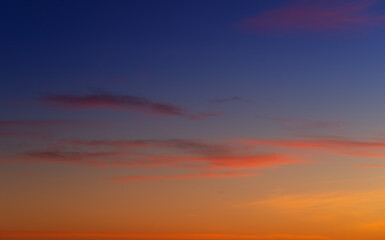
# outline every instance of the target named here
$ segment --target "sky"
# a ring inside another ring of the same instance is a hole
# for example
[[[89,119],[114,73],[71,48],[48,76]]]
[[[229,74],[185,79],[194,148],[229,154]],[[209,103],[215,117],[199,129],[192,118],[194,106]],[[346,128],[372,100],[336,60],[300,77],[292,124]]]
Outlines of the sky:
[[[208,0],[53,1],[0,0],[0,240],[113,240],[117,239],[138,240],[378,240],[385,238],[385,93],[385,0],[272,0],[250,1]]]

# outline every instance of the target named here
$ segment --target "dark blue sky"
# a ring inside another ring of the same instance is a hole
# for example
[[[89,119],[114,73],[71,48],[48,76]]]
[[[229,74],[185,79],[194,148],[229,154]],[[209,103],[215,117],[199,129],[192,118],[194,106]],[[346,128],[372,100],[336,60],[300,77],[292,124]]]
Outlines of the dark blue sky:
[[[224,99],[236,96],[256,102],[256,108],[247,111],[264,115],[286,115],[302,117],[351,118],[349,114],[357,106],[364,107],[372,115],[371,106],[382,99],[385,54],[383,44],[385,37],[381,16],[385,12],[384,3],[363,5],[364,1],[342,1],[346,8],[341,8],[329,1],[318,6],[320,10],[314,10],[315,6],[305,4],[305,10],[316,16],[320,14],[319,19],[308,19],[299,12],[295,14],[297,18],[280,22],[270,20],[277,8],[281,15],[298,8],[300,1],[65,1],[1,1],[0,28],[1,32],[0,47],[1,77],[3,84],[1,98],[8,119],[37,117],[21,113],[31,108],[45,116],[55,117],[57,113],[35,104],[36,99],[47,94],[87,94],[100,91],[119,95],[132,95],[164,102],[179,102],[187,107],[204,111],[217,112],[208,102],[213,99]],[[339,18],[324,17],[322,10],[335,7]],[[256,23],[247,29],[243,27],[248,19],[255,19]],[[341,108],[347,109],[347,116],[340,116]],[[22,102],[16,108],[8,102]],[[246,110],[248,106],[237,106]]]

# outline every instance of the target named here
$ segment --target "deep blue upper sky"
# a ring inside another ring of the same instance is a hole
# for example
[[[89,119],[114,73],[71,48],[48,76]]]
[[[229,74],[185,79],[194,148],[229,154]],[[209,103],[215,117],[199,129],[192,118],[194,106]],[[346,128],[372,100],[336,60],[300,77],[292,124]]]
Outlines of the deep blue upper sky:
[[[0,1],[0,53],[0,76],[2,80],[1,99],[8,118],[21,117],[7,103],[14,101],[28,102],[44,94],[82,94],[101,90],[118,94],[133,95],[171,102],[179,102],[199,108],[209,100],[238,96],[261,103],[257,112],[270,112],[272,107],[265,103],[272,101],[278,103],[276,112],[298,114],[311,113],[316,106],[319,115],[338,113],[342,107],[348,112],[361,104],[367,108],[382,100],[385,54],[383,44],[385,37],[382,23],[365,22],[358,26],[360,31],[352,32],[339,28],[337,34],[326,29],[298,32],[276,32],[269,34],[244,30],[237,25],[246,19],[257,16],[297,1],[56,1]],[[362,8],[362,12],[372,11],[364,17],[369,18],[374,14],[381,15],[385,12],[384,3],[378,3],[373,6]]]

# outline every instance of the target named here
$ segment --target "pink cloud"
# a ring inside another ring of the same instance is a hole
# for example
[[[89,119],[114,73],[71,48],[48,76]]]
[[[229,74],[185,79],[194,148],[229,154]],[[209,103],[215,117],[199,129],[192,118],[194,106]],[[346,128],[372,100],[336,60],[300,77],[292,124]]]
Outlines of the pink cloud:
[[[27,152],[22,154],[2,156],[2,158],[9,161],[28,163],[56,163],[82,165],[86,165],[94,167],[146,167],[156,167],[160,166],[175,167],[180,167],[201,170],[232,169],[263,169],[276,167],[280,165],[293,164],[303,164],[304,162],[297,158],[288,154],[275,153],[245,154],[233,154],[228,156],[224,155],[218,156],[198,156],[192,152],[190,156],[182,156],[153,154],[122,151],[77,152],[73,152],[54,150],[49,151],[41,151]]]
[[[316,0],[312,1],[304,0],[295,0],[274,9],[262,13],[253,17],[244,20],[236,25],[248,31],[260,34],[281,33],[301,32],[305,31],[330,33],[362,30],[364,28],[377,26],[385,24],[385,15],[381,15],[370,11],[377,1],[365,0],[342,0],[338,1],[326,0]]]
[[[119,141],[82,141],[76,140],[66,142],[70,145],[84,147],[110,147],[120,149],[136,149],[145,148],[154,151],[150,154],[143,154],[142,160],[146,160],[146,162],[163,163],[193,167],[208,169],[217,169],[221,168],[236,169],[256,169],[267,168],[283,164],[298,164],[304,162],[296,157],[288,154],[278,153],[263,153],[251,151],[249,148],[241,144],[209,143],[197,140],[179,140],[175,140]],[[166,150],[168,153],[166,156],[161,152]]]
[[[156,102],[146,98],[127,95],[115,95],[107,93],[94,93],[96,94],[80,95],[47,95],[38,99],[38,102],[54,107],[59,107],[72,110],[98,109],[122,111],[138,112],[156,115],[177,116],[187,118],[192,120],[201,119],[220,115],[216,113],[192,113],[179,106],[167,103]]]
[[[105,140],[101,141],[84,141],[78,140],[68,141],[57,144],[54,148],[43,151],[33,151],[12,155],[2,156],[2,158],[7,164],[16,163],[39,164],[67,164],[100,168],[113,167],[142,168],[152,168],[160,166],[175,169],[186,169],[193,170],[198,173],[184,175],[152,176],[133,176],[126,179],[134,181],[145,180],[151,180],[172,179],[176,180],[188,178],[215,178],[244,177],[257,175],[255,173],[249,174],[234,172],[233,171],[252,169],[256,170],[261,169],[272,169],[283,165],[304,164],[305,162],[296,156],[291,155],[278,152],[257,152],[253,151],[247,146],[243,144],[227,144],[223,142],[209,143],[197,140],[182,140],[147,140],[109,141]]]

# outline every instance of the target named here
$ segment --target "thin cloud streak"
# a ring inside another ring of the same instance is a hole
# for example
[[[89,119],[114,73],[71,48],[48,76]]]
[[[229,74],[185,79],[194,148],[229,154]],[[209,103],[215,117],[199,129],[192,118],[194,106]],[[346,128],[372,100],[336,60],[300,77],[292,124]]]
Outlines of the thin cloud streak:
[[[200,154],[209,155],[228,155],[232,152],[237,151],[235,150],[243,147],[241,146],[232,146],[224,144],[218,143],[207,143],[203,141],[197,140],[173,139],[169,140],[101,140],[91,141],[77,140],[65,141],[61,144],[79,147],[99,147],[122,148],[120,149],[129,148],[144,148],[159,149],[170,148],[178,150],[187,151]]]
[[[46,134],[45,134],[29,132],[13,131],[12,132],[8,131],[6,132],[0,132],[0,137],[3,138],[24,138],[37,139],[41,140],[42,139],[46,139],[50,136]]]
[[[222,104],[232,102],[242,102],[250,104],[253,104],[254,102],[250,100],[245,99],[237,96],[236,96],[229,98],[217,99],[211,100],[210,103],[217,104]]]
[[[194,179],[198,178],[202,179],[213,178],[228,178],[241,177],[258,176],[261,174],[251,173],[244,173],[230,172],[226,172],[224,173],[197,173],[193,174],[173,175],[162,175],[140,176],[132,176],[118,177],[112,178],[112,181],[119,183],[122,183],[134,181],[144,181],[165,180],[171,180]]]
[[[385,165],[357,165],[359,166],[354,166],[354,168],[385,168]]]
[[[10,121],[0,121],[0,127],[24,127],[22,126],[29,127],[39,127],[50,126],[69,125],[77,125],[86,126],[92,124],[99,124],[102,122],[98,121],[94,121],[74,120],[25,120],[14,120]]]
[[[208,117],[218,116],[221,114],[213,113],[192,113],[179,106],[167,103],[156,102],[146,98],[128,95],[115,95],[107,93],[94,93],[96,94],[80,95],[75,95],[71,94],[67,95],[46,95],[37,99],[38,102],[48,106],[57,107],[72,110],[78,110],[97,109],[121,111],[125,111],[143,113],[154,115],[176,116],[194,120],[207,118]]]
[[[135,150],[143,148],[150,150],[167,150],[167,152],[175,152],[175,154],[162,155],[164,153],[154,153],[150,156],[145,154],[143,155],[146,161],[157,163],[167,162],[166,163],[180,164],[194,168],[213,169],[227,168],[230,169],[245,169],[249,168],[254,169],[268,168],[282,164],[303,164],[304,161],[295,156],[289,154],[270,152],[271,153],[261,152],[255,152],[250,150],[247,146],[242,144],[208,143],[196,140],[172,140],[122,141],[85,141],[75,140],[67,142],[70,145],[76,146],[99,147],[110,147],[120,149],[125,149],[134,148]]]
[[[286,127],[291,128],[296,128],[301,129],[305,128],[310,129],[324,129],[335,130],[339,130],[342,128],[343,124],[342,122],[336,121],[330,121],[310,120],[297,120],[288,118],[270,117],[263,116],[259,116],[260,118],[278,123]]]
[[[363,0],[344,0],[340,1],[324,0],[307,1],[305,0],[295,0],[274,9],[269,10],[258,15],[244,20],[237,24],[236,26],[247,31],[259,34],[285,33],[312,32],[332,33],[345,32],[353,32],[361,30],[368,27],[375,27],[385,24],[385,15],[375,14],[369,10],[379,1]]]
[[[183,156],[161,155],[118,151],[96,152],[69,152],[68,151],[40,151],[28,152],[23,154],[2,156],[2,158],[9,161],[34,164],[51,163],[55,163],[81,165],[85,165],[102,168],[105,167],[157,167],[162,166],[179,167],[202,170],[233,169],[263,169],[276,167],[280,165],[293,164],[303,164],[304,162],[291,156],[286,154],[274,153],[252,154],[246,155],[216,156]]]
[[[238,141],[252,145],[256,147],[261,146],[266,146],[279,148],[283,148],[303,150],[311,150],[313,149],[326,150],[334,154],[346,156],[365,157],[377,158],[381,158],[385,157],[385,142],[377,140],[378,141],[360,141],[349,139],[334,137],[314,137],[310,139],[272,139],[268,140],[254,139],[240,139],[236,141]]]
[[[197,140],[147,140],[109,141],[105,140],[95,141],[72,140],[59,143],[51,149],[40,151],[33,151],[1,157],[9,164],[14,163],[37,164],[68,164],[76,166],[85,166],[97,168],[118,167],[124,167],[133,169],[140,168],[166,167],[176,169],[185,169],[194,170],[194,174],[172,175],[130,176],[123,179],[126,181],[145,181],[171,179],[176,180],[187,179],[204,178],[208,179],[213,178],[247,177],[258,175],[255,173],[242,173],[237,171],[244,170],[251,170],[270,169],[277,168],[283,165],[303,164],[307,163],[297,156],[280,152],[265,152],[255,151],[244,144],[209,143]]]

